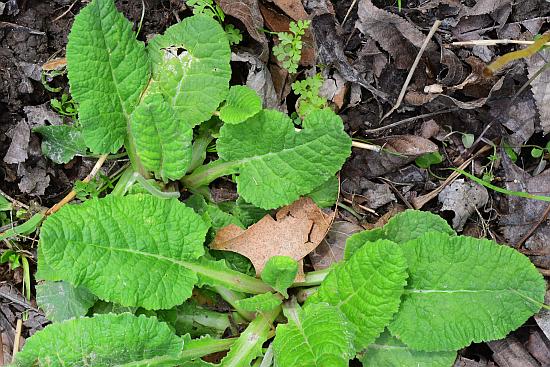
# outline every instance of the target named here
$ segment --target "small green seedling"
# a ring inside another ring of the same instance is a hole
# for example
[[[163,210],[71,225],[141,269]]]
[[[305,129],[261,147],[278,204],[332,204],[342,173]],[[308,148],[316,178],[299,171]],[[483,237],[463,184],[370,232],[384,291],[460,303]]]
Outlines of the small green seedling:
[[[67,94],[63,93],[60,100],[54,98],[50,100],[50,104],[55,111],[61,115],[68,116],[74,119],[78,113],[77,107],[75,103],[71,97]]]
[[[301,118],[307,116],[310,112],[327,107],[327,100],[319,95],[323,82],[323,77],[319,74],[315,74],[315,75],[300,81],[297,81],[292,84],[292,88],[295,94],[299,96],[297,103],[298,105],[297,109],[298,113]]]
[[[222,9],[219,5],[215,4],[213,0],[187,0],[186,4],[193,9],[193,14],[203,14],[211,17],[219,22],[223,26],[225,19],[225,14]],[[224,28],[226,34],[230,45],[235,45],[241,42],[243,37],[239,29],[235,28],[233,24],[226,24]]]
[[[290,22],[289,28],[289,32],[280,32],[274,33],[278,36],[279,44],[273,47],[273,54],[282,65],[286,69],[291,73],[296,73],[301,57],[303,45],[302,38],[305,34],[305,30],[310,26],[311,22],[310,20],[300,20],[297,22]]]

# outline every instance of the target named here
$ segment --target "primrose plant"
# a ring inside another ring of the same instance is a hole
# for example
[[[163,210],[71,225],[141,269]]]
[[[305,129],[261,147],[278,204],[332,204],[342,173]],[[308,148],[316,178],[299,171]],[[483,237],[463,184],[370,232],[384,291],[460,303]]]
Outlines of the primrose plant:
[[[298,132],[289,117],[277,111],[263,109],[255,92],[243,86],[230,86],[230,45],[220,24],[210,17],[198,14],[183,20],[152,39],[147,46],[137,41],[131,25],[116,9],[113,0],[92,0],[75,19],[67,48],[68,73],[72,95],[79,106],[79,125],[75,128],[87,147],[96,154],[114,153],[124,146],[131,163],[110,194],[65,206],[42,222],[38,251],[37,300],[53,323],[29,338],[15,358],[14,366],[213,366],[200,357],[227,350],[220,366],[348,366],[350,360],[358,358],[366,366],[452,366],[457,350],[475,342],[500,338],[517,328],[542,307],[546,283],[527,257],[512,249],[487,240],[457,236],[444,220],[430,213],[410,211],[397,215],[385,227],[356,234],[348,239],[344,260],[332,267],[297,278],[298,266],[294,258],[275,256],[268,261],[259,279],[252,275],[241,257],[223,256],[205,246],[215,230],[231,223],[247,227],[269,210],[286,205],[305,195],[319,198],[351,152],[351,138],[344,132],[341,119],[327,108],[309,111]],[[233,205],[217,206],[209,200],[207,185],[216,178],[228,175],[234,177],[240,197]],[[178,181],[195,194],[182,204],[171,182]],[[215,136],[218,159],[204,164],[206,153]],[[222,299],[232,307],[214,310],[206,306]],[[312,295],[300,305],[295,297],[302,289]]]

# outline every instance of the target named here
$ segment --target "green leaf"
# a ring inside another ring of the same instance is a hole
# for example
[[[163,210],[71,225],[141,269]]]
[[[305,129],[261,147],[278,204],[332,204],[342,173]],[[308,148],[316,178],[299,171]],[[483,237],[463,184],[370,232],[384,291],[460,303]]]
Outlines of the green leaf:
[[[246,201],[265,209],[277,208],[290,203],[313,190],[325,182],[339,170],[351,152],[351,139],[344,131],[341,119],[331,111],[327,109],[313,112],[307,116],[303,123],[304,129],[297,133],[290,118],[284,114],[273,110],[264,110],[242,124],[222,126],[217,143],[218,153],[222,161],[227,163],[239,174],[236,178],[238,192]]]
[[[364,231],[354,234],[347,239],[344,257],[347,261],[354,253],[358,249],[368,242],[373,242],[379,239],[387,239],[393,242],[400,244],[419,237],[429,232],[439,232],[451,235],[455,235],[454,231],[444,219],[437,215],[428,212],[424,212],[416,210],[408,210],[398,214],[391,218],[384,227],[371,230]]]
[[[256,317],[241,334],[238,339],[233,345],[226,356],[221,362],[221,366],[226,367],[240,367],[249,366],[254,359],[262,355],[262,344],[268,339],[272,324],[276,317],[279,315],[281,308],[279,306],[274,310],[263,313],[259,313]]]
[[[153,38],[148,45],[149,56],[152,61],[153,78],[159,89],[175,112],[177,118],[191,128],[201,122],[209,119],[227,94],[231,75],[230,62],[231,53],[228,41],[224,31],[218,22],[205,15],[197,15],[187,18],[167,29],[164,34]]]
[[[40,241],[45,261],[65,279],[76,286],[83,285],[104,300],[116,302],[124,306],[140,306],[150,309],[169,308],[189,298],[197,277],[188,264],[204,254],[203,242],[208,228],[199,216],[191,209],[174,199],[161,199],[148,195],[137,194],[126,197],[111,197],[89,200],[80,205],[67,205],[46,220],[41,228]]]
[[[84,287],[75,287],[68,283],[63,281],[54,282],[50,281],[46,281],[36,286],[36,301],[38,305],[44,312],[47,318],[54,322],[59,322],[73,318],[85,316],[89,309],[93,306],[97,299],[97,297]]]
[[[29,219],[25,222],[19,225],[9,229],[2,233],[0,233],[0,241],[13,237],[20,235],[27,235],[34,232],[40,224],[44,217],[44,213],[36,213]]]
[[[336,202],[338,198],[339,190],[339,181],[338,177],[333,176],[325,182],[311,192],[308,196],[313,199],[316,204],[321,208],[332,207]]]
[[[473,144],[475,140],[475,136],[472,134],[462,134],[461,138],[462,144],[463,142],[464,147],[468,149],[468,148],[472,147]]]
[[[347,367],[350,359],[354,357],[354,350],[352,342],[353,336],[347,328],[348,322],[344,316],[337,308],[324,303],[308,304],[302,311],[299,307],[286,312],[289,324],[278,324],[276,332],[276,337],[273,343],[276,366],[283,367],[292,367],[296,366],[305,367],[329,366],[334,367]]]
[[[257,222],[266,215],[269,214],[269,211],[255,206],[246,202],[240,197],[234,202],[224,202],[217,204],[221,209],[232,214],[239,219],[239,221],[245,226],[243,227],[248,227]]]
[[[0,211],[5,211],[13,209],[11,204],[7,199],[0,195]]]
[[[43,154],[54,162],[60,164],[68,163],[75,155],[82,155],[86,154],[87,149],[82,135],[82,131],[73,126],[63,125],[57,126],[53,125],[51,126],[39,126],[34,128],[33,131],[42,135],[41,149]]]
[[[87,146],[95,153],[103,153],[116,152],[122,145],[126,136],[130,117],[149,78],[149,64],[144,44],[137,40],[132,28],[132,24],[117,11],[113,0],[93,0],[76,16],[68,38],[66,54],[69,81],[72,97],[79,103],[79,120],[83,128],[83,135]]]
[[[288,297],[287,290],[293,283],[296,277],[298,270],[298,263],[290,257],[286,256],[272,256],[267,262],[261,274],[262,280],[273,287],[276,290],[282,294],[287,298]]]
[[[432,153],[427,153],[416,158],[415,161],[416,165],[421,168],[427,169],[431,167],[431,165],[440,164],[443,160],[443,156],[438,152],[434,152]]]
[[[373,343],[368,346],[360,360],[365,367],[369,367],[373,366],[380,367],[449,367],[453,365],[457,354],[455,351],[438,352],[427,352],[417,351],[408,347],[392,336],[386,331]]]
[[[346,316],[355,335],[354,343],[356,351],[360,351],[375,340],[390,322],[394,314],[399,309],[400,299],[407,279],[406,262],[400,246],[387,240],[379,240],[362,247],[346,262],[334,268],[321,284],[314,301],[328,303],[336,307]]]
[[[224,106],[220,110],[220,114],[219,116],[222,121],[229,124],[236,124],[244,121],[253,116],[261,110],[262,106],[262,102],[260,98],[254,90],[246,86],[237,85],[231,87]]]
[[[96,316],[92,318],[80,318],[50,325],[27,340],[22,351],[16,355],[15,366],[27,367],[36,365],[53,367],[70,366],[82,366],[109,367],[119,364],[149,359],[157,356],[176,355],[182,350],[183,340],[173,334],[166,324],[158,322],[156,318],[148,318],[144,316],[137,317],[131,314],[109,314]]]
[[[535,147],[536,148],[532,148],[531,152],[531,156],[534,158],[540,158],[543,154],[544,153],[543,149]]]
[[[148,170],[154,172],[156,177],[166,182],[170,180],[177,180],[184,175],[191,161],[193,130],[177,119],[173,110],[160,93],[151,92],[146,95],[141,103],[134,111],[131,117],[131,125],[137,153],[144,167]]]
[[[447,234],[432,232],[402,245],[409,268],[409,280],[400,310],[389,328],[390,332],[413,349],[427,351],[457,350],[472,343],[504,338],[507,334],[520,326],[542,307],[546,286],[544,279],[527,257],[509,247],[499,245],[491,241],[462,236],[450,238]]]
[[[261,311],[269,311],[274,309],[282,303],[281,299],[272,293],[268,292],[268,293],[261,294],[251,297],[236,301],[237,306],[241,308],[246,311],[254,312]]]

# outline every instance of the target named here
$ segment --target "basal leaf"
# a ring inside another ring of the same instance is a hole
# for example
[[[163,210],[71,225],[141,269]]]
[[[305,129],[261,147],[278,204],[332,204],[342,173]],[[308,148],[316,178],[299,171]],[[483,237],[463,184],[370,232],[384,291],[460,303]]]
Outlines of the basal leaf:
[[[370,367],[374,366],[379,367],[449,367],[453,366],[457,354],[455,351],[439,352],[427,352],[417,351],[408,347],[404,344],[389,334],[389,332],[384,332],[374,343],[370,344],[366,350],[362,353],[363,355],[360,359],[364,367]]]
[[[141,306],[148,309],[169,308],[188,298],[197,279],[196,274],[187,265],[204,254],[203,242],[208,228],[201,218],[191,209],[174,199],[160,199],[150,195],[137,194],[125,197],[111,197],[89,200],[80,205],[68,205],[47,219],[41,228],[40,241],[45,262],[66,280],[76,286],[83,285],[104,300],[116,302],[124,306]]]
[[[227,94],[231,75],[230,62],[231,53],[228,41],[224,31],[218,22],[207,16],[201,15],[197,15],[187,18],[167,29],[164,34],[153,38],[148,45],[148,51],[152,61],[153,77],[155,83],[170,105],[176,113],[176,117],[191,128],[201,122],[209,119]]]
[[[394,314],[398,310],[402,293],[406,283],[407,275],[407,265],[400,246],[387,240],[379,240],[362,247],[346,262],[334,268],[323,281],[316,296],[312,299],[316,302],[325,302],[334,306],[342,312],[350,322],[350,326],[355,333],[354,343],[356,351],[360,351],[375,340],[390,322]]]
[[[262,102],[260,98],[254,90],[246,86],[241,86],[237,85],[230,88],[225,104],[220,110],[219,116],[222,121],[229,124],[236,124],[244,121],[253,116],[261,110],[262,106]]]
[[[472,343],[503,338],[511,331],[516,329],[541,308],[544,297],[546,286],[544,279],[527,257],[511,248],[499,245],[491,241],[462,236],[450,237],[443,233],[425,233],[425,235],[402,245],[409,269],[409,281],[405,291],[401,308],[389,328],[391,333],[410,347],[418,350],[429,351],[457,350]]]
[[[368,242],[373,242],[379,239],[387,239],[393,242],[400,244],[419,237],[431,231],[445,233],[451,235],[456,235],[454,231],[444,219],[437,215],[427,212],[415,210],[408,210],[398,214],[391,218],[386,225],[381,228],[359,232],[353,235],[347,239],[344,257],[346,260],[350,258],[356,250]]]
[[[122,145],[126,136],[130,115],[138,102],[139,96],[148,82],[150,70],[147,54],[143,43],[137,40],[132,28],[132,24],[117,11],[113,0],[93,0],[76,17],[69,35],[66,54],[68,73],[72,96],[79,105],[79,120],[82,124],[84,140],[89,148],[95,153],[103,153],[116,152]]]
[[[86,153],[86,147],[81,130],[73,126],[63,125],[53,125],[49,126],[39,126],[34,128],[33,131],[39,133],[42,137],[41,149],[43,154],[54,162],[60,164],[68,163],[75,155],[82,155]]]
[[[296,133],[293,124],[289,117],[277,111],[271,110],[264,110],[249,119],[245,123],[234,125],[225,125],[221,128],[217,146],[221,160],[238,172],[237,181],[237,190],[244,200],[265,209],[277,208],[290,203],[313,190],[333,176],[341,167],[351,151],[351,139],[344,131],[341,119],[331,111],[326,109],[313,112],[303,121],[304,129]]]
[[[94,304],[97,300],[97,297],[84,287],[75,287],[68,283],[63,281],[54,282],[50,281],[46,281],[36,286],[36,301],[38,305],[44,312],[47,318],[54,322],[59,322],[73,318],[85,316],[88,311]]]
[[[288,297],[287,290],[293,283],[298,272],[298,262],[289,256],[272,256],[267,262],[261,274],[262,280],[273,287],[276,290],[286,297]]]
[[[336,202],[338,198],[339,190],[339,180],[337,176],[333,176],[325,182],[311,192],[308,196],[313,199],[316,204],[321,208],[332,207]]]
[[[323,303],[306,305],[303,310],[298,309],[287,311],[288,324],[278,324],[276,332],[276,337],[273,343],[276,366],[283,367],[318,367],[322,366],[341,367],[347,367],[350,359],[354,357],[353,336],[347,327],[348,323],[345,317],[336,307]]]
[[[51,367],[72,366],[83,366],[106,367],[153,358],[157,356],[176,355],[182,350],[183,340],[173,334],[168,325],[160,322],[155,318],[139,317],[127,313],[118,315],[110,314],[96,316],[92,318],[80,318],[50,325],[27,340],[23,350],[16,355],[15,366],[25,367],[38,365]]]
[[[188,301],[169,310],[160,310],[156,312],[158,316],[161,320],[166,322],[175,329],[176,334],[181,335],[189,334],[192,337],[199,337],[203,335],[208,335],[218,337],[222,337],[225,330],[231,326],[230,318],[230,314],[213,311],[200,306],[190,299]]]
[[[263,311],[269,311],[274,309],[282,303],[281,299],[272,293],[263,293],[255,296],[236,301],[236,305],[246,311],[252,312]]]
[[[144,167],[148,170],[154,172],[156,176],[166,182],[170,180],[176,180],[182,177],[186,171],[191,161],[193,130],[177,119],[173,110],[160,93],[151,92],[147,94],[131,115],[131,127],[137,153]]]

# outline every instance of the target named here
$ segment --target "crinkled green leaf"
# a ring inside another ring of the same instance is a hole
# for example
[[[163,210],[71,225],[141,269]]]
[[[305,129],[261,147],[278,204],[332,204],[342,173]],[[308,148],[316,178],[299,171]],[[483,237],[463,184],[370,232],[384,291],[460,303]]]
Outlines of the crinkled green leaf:
[[[202,15],[197,15],[187,18],[167,29],[164,34],[153,38],[148,45],[148,51],[152,61],[153,77],[155,83],[175,112],[177,118],[190,127],[209,119],[227,94],[231,75],[230,62],[231,53],[228,41],[224,31],[218,22],[209,17]]]
[[[353,334],[349,331],[347,319],[337,308],[326,303],[308,304],[304,309],[297,308],[289,310],[285,313],[288,319],[288,324],[278,324],[276,331],[276,337],[273,343],[276,366],[283,367],[316,367],[320,366],[347,367],[350,359],[354,357]]]
[[[424,352],[411,349],[392,336],[387,330],[373,343],[368,346],[360,359],[364,367],[370,367],[374,366],[379,367],[449,367],[453,366],[457,354],[455,351],[437,352]]]
[[[344,257],[346,260],[350,258],[354,252],[368,242],[373,242],[379,239],[387,239],[393,242],[400,244],[419,237],[431,231],[445,233],[451,235],[456,235],[454,231],[444,219],[437,215],[427,212],[415,210],[408,210],[398,214],[391,218],[386,225],[381,228],[359,232],[353,235],[347,239]]]
[[[241,308],[246,311],[254,312],[259,311],[269,311],[274,309],[282,303],[281,299],[272,293],[268,292],[251,297],[236,301],[237,306]]]
[[[5,211],[13,209],[11,204],[7,199],[0,195],[0,211]]]
[[[36,286],[36,301],[38,305],[44,312],[47,318],[54,322],[59,322],[73,318],[85,316],[88,311],[94,304],[97,300],[97,297],[84,287],[75,287],[67,282],[61,281],[56,282],[46,281]]]
[[[75,18],[68,40],[66,53],[68,73],[72,97],[79,103],[79,119],[83,128],[83,135],[87,146],[95,153],[103,153],[116,152],[122,145],[126,136],[130,117],[149,78],[150,68],[144,44],[136,39],[136,36],[132,30],[133,25],[117,11],[113,0],[92,0]]]
[[[331,207],[335,204],[338,198],[339,190],[339,180],[337,176],[333,176],[325,182],[315,189],[308,195],[320,208],[324,208]]]
[[[43,154],[54,162],[60,164],[68,163],[75,155],[85,155],[87,150],[81,130],[73,126],[63,125],[52,125],[50,126],[39,126],[34,128],[33,131],[39,133],[42,137],[41,149]]]
[[[146,95],[134,111],[131,117],[131,125],[137,153],[144,167],[148,170],[154,172],[156,177],[166,182],[170,180],[176,180],[182,177],[186,171],[191,161],[193,132],[191,128],[177,119],[173,110],[160,93],[153,92]]]
[[[253,116],[261,110],[262,106],[262,102],[256,91],[246,86],[237,85],[230,88],[225,104],[220,110],[219,116],[222,121],[229,124],[236,124],[244,121]]]
[[[182,350],[183,340],[173,334],[168,325],[160,322],[155,318],[139,317],[127,313],[118,315],[110,314],[96,316],[92,318],[79,318],[47,326],[44,330],[38,332],[26,341],[23,350],[16,355],[15,366],[27,367],[36,365],[45,367],[78,366],[110,367],[119,364],[138,361],[152,358],[156,356],[175,355]]]
[[[410,347],[418,350],[429,351],[457,350],[472,343],[504,338],[507,334],[520,326],[542,307],[546,286],[544,279],[527,257],[511,248],[497,244],[492,241],[461,236],[451,237],[443,233],[432,232],[406,243],[402,248],[408,263],[409,273],[409,280],[400,309],[389,329],[391,333]]]
[[[355,334],[354,344],[357,352],[363,349],[378,337],[390,322],[394,314],[398,310],[407,277],[407,265],[400,246],[387,240],[379,240],[362,247],[346,262],[334,268],[323,281],[315,297],[310,302],[326,302],[338,308],[347,318]]]
[[[8,229],[4,232],[0,233],[0,241],[13,237],[20,235],[27,235],[34,232],[43,220],[45,215],[42,213],[36,213],[29,219],[25,222],[17,226]]]
[[[266,210],[248,203],[240,197],[234,202],[224,202],[217,204],[221,209],[232,214],[239,219],[242,224],[246,227],[248,227],[257,222],[262,218],[270,212]]]
[[[170,308],[188,298],[197,279],[195,272],[189,269],[189,263],[195,261],[204,254],[203,242],[208,228],[199,216],[183,204],[174,199],[161,199],[148,195],[137,194],[125,197],[109,197],[90,200],[80,205],[67,205],[44,222],[39,237],[45,262],[66,280],[76,286],[83,285],[104,300],[116,302],[124,306],[141,306],[149,309]]]
[[[139,307],[131,306],[122,306],[116,303],[99,300],[94,305],[91,310],[91,315],[102,314],[107,314],[112,313],[116,314],[127,313],[131,313],[135,314]]]
[[[293,258],[286,256],[272,256],[267,262],[261,274],[261,279],[286,297],[288,297],[287,290],[293,283],[296,277],[298,270],[298,263]]]
[[[236,179],[238,192],[246,201],[265,209],[273,209],[290,203],[313,190],[333,176],[341,167],[351,152],[351,139],[344,131],[341,119],[331,111],[326,109],[313,112],[307,116],[303,123],[304,129],[296,133],[291,118],[275,110],[264,110],[249,119],[245,123],[234,125],[224,125],[220,131],[220,136],[217,142],[218,153],[222,162],[238,171]]]

